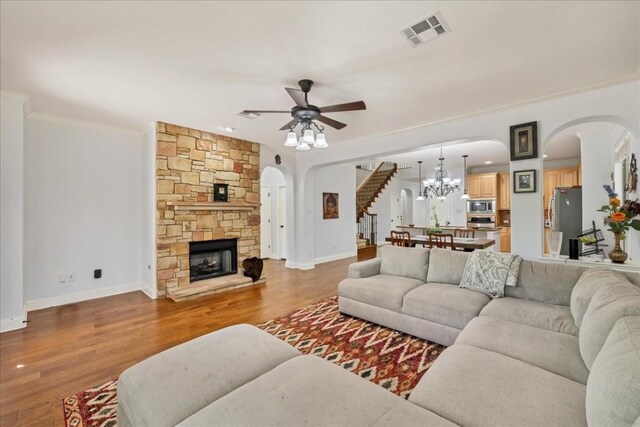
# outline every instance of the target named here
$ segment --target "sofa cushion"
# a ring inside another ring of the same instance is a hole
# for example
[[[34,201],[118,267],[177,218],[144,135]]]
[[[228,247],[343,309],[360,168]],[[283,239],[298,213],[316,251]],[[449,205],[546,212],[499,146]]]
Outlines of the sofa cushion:
[[[568,306],[562,306],[515,298],[510,298],[507,297],[493,300],[482,309],[479,316],[489,316],[548,330],[569,334],[577,336],[578,331]]]
[[[580,352],[589,370],[616,322],[623,317],[640,315],[640,289],[627,281],[613,284],[599,288],[593,296],[583,317],[579,336]]]
[[[464,271],[466,262],[471,253],[467,252],[453,251],[448,249],[432,248],[430,255],[430,263],[427,278],[427,282],[445,283],[459,285],[461,281]]]
[[[319,357],[308,355],[294,358],[282,364],[251,382],[219,399],[180,423],[180,427],[217,425],[224,426],[281,426],[342,425],[367,426],[372,425],[396,406],[402,399],[386,390]],[[451,425],[446,420],[424,411],[424,424]]]
[[[404,297],[402,312],[412,316],[460,329],[464,328],[470,320],[477,316],[485,305],[489,302],[490,298],[482,293],[458,287],[454,285],[445,283],[427,283],[408,292]]]
[[[403,299],[406,293],[417,287],[424,285],[424,282],[415,279],[399,276],[381,274],[375,276],[359,279],[346,279],[341,282],[338,287],[339,296],[369,304],[393,310],[401,310]]]
[[[473,252],[467,260],[462,278],[459,287],[481,292],[492,298],[504,297],[504,288],[509,282],[511,287],[516,285],[518,269],[522,259],[517,255],[498,253],[487,250],[479,250]]]
[[[429,260],[430,250],[425,248],[408,248],[389,245],[385,245],[380,248],[381,263],[380,270],[381,274],[400,276],[411,278],[425,282],[429,265]]]
[[[627,426],[640,424],[640,317],[627,317],[618,320],[608,337],[602,349],[594,361],[587,385],[586,400],[586,414],[589,425],[595,426],[604,425]]]
[[[409,400],[457,424],[469,427],[480,426],[585,426],[585,386],[527,363],[493,352],[462,344],[456,344],[443,352],[422,378],[411,394]]]
[[[117,388],[118,400],[118,414],[135,426],[174,426],[189,416],[230,392],[251,381],[285,361],[301,354],[296,349],[271,335],[253,326],[247,325],[235,325],[197,338],[157,354],[129,368],[120,375]]]
[[[626,281],[625,276],[618,272],[607,268],[590,268],[583,273],[573,289],[571,295],[570,309],[576,324],[579,328],[583,317],[592,298],[595,293],[601,286],[605,286],[616,283],[620,281]]]
[[[532,300],[545,303],[563,305],[569,305],[571,293],[574,286],[585,269],[585,267],[569,265],[561,265],[539,262],[523,260],[520,265],[517,285],[505,287],[505,296],[510,297]]]
[[[456,340],[455,344],[466,344],[505,355],[522,361],[586,385],[589,372],[584,363],[580,354],[578,338],[572,335],[551,331],[487,316],[482,316],[473,319],[462,331]]]

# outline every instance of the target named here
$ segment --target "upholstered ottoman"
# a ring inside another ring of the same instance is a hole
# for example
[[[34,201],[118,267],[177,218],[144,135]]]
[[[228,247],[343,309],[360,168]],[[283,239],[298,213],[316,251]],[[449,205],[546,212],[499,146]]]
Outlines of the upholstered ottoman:
[[[118,397],[117,420],[119,427],[136,426],[174,426],[220,398],[269,371],[284,362],[301,354],[295,348],[259,329],[249,325],[235,325],[200,337],[157,354],[127,369],[119,378],[117,391]]]

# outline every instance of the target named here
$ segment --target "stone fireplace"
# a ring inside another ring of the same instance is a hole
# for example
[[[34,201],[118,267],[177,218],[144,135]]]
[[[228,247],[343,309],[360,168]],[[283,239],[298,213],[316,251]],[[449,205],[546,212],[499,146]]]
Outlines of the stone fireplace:
[[[232,274],[236,274],[238,270],[237,255],[237,239],[221,239],[199,242],[189,242],[190,282],[198,281],[216,277],[220,277]]]
[[[158,122],[156,126],[156,191],[157,209],[156,222],[157,268],[157,283],[159,295],[166,295],[176,301],[246,285],[241,266],[244,259],[260,255],[260,153],[259,144],[165,123]],[[193,258],[189,250],[198,243],[233,240],[236,244],[236,256],[221,254],[219,260],[205,257],[196,263],[204,272],[216,270],[220,262],[226,262],[231,273],[194,280],[192,273]],[[213,183],[228,184],[229,202],[217,202],[213,200]]]

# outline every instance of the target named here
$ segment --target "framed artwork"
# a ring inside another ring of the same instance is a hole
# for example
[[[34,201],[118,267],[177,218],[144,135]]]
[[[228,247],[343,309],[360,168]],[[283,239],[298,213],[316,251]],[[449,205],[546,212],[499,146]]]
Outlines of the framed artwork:
[[[519,160],[529,159],[538,157],[537,137],[537,122],[530,122],[512,126],[510,128],[510,153],[512,161]]]
[[[520,171],[514,171],[514,181],[513,183],[514,193],[532,193],[536,192],[536,170],[524,170]]]
[[[339,218],[339,193],[323,193],[322,197],[323,203],[323,219],[335,219]]]
[[[228,184],[214,184],[214,188],[213,195],[214,201],[224,202],[228,202]]]

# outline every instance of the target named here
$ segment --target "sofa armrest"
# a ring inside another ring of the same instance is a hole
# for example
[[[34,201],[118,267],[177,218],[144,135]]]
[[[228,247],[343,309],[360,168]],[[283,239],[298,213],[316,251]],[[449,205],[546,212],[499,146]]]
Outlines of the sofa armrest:
[[[348,270],[348,278],[363,278],[372,276],[380,274],[381,258],[376,258],[368,260],[359,262],[349,265]]]

